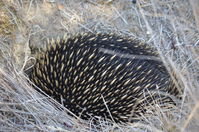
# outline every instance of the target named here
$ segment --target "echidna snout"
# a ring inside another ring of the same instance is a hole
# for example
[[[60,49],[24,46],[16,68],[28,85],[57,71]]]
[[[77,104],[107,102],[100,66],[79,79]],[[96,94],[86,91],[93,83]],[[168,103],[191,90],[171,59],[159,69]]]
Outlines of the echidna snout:
[[[38,57],[36,64],[33,69],[30,76],[31,80],[46,93],[60,102],[63,97],[63,105],[78,116],[84,119],[88,119],[93,116],[97,116],[105,118],[112,119],[116,122],[126,122],[131,121],[135,118],[139,118],[140,115],[145,113],[146,109],[148,109],[147,104],[152,104],[153,100],[159,100],[163,103],[172,103],[172,99],[164,95],[159,95],[160,92],[174,95],[178,95],[178,90],[174,85],[166,69],[155,51],[141,42],[137,39],[123,37],[111,34],[82,34],[68,38],[61,38],[54,42],[50,42],[51,44],[50,48],[42,54],[42,57]]]

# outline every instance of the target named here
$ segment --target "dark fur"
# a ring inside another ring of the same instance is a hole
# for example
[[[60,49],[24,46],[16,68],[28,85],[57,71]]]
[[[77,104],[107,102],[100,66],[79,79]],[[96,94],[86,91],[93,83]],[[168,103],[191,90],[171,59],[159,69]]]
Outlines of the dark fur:
[[[84,34],[72,37],[67,40],[63,38],[59,41],[54,43],[41,57],[37,58],[37,62],[31,73],[30,77],[33,82],[44,91],[61,103],[61,98],[63,98],[63,103],[70,111],[84,119],[88,119],[93,116],[98,116],[114,120],[116,122],[127,122],[139,119],[140,115],[145,113],[148,108],[153,104],[154,100],[159,100],[158,102],[164,104],[169,103],[173,103],[172,99],[165,95],[168,93],[172,95],[179,95],[177,88],[174,85],[167,71],[156,53],[149,47],[147,48],[146,44],[142,44],[138,39],[126,38],[116,35],[100,34],[96,35],[92,34]]]

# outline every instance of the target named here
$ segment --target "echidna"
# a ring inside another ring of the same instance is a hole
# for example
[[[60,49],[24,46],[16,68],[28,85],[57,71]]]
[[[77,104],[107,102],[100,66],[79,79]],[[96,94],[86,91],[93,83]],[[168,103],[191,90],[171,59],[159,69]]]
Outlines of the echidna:
[[[63,103],[66,108],[67,108],[75,114],[83,119],[88,119],[91,117],[100,117],[113,120],[116,122],[128,122],[138,118],[139,119],[140,115],[144,114],[148,108],[147,106],[150,106],[159,100],[163,104],[173,102],[168,93],[175,96],[179,94],[178,89],[175,87],[169,74],[155,51],[151,48],[137,39],[125,37],[113,34],[92,34],[86,33],[74,36],[67,39],[65,37],[59,38],[55,41],[50,42],[51,46],[38,58],[36,64],[32,70],[30,77],[31,80],[46,93],[54,98],[58,101]]]

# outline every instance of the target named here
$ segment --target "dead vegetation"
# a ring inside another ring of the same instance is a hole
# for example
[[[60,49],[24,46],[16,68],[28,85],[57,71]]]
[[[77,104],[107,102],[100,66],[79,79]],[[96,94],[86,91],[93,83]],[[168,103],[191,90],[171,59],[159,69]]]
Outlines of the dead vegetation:
[[[199,47],[199,4],[198,0],[137,0],[136,5],[129,0],[63,0],[0,0],[0,80],[0,131],[88,131],[95,130],[96,127],[101,128],[101,131],[158,131],[156,132],[166,131],[171,132],[176,131],[198,131],[199,127]],[[101,121],[101,125],[97,126],[93,125],[90,121],[82,121],[79,119],[75,119],[66,114],[67,109],[55,102],[52,98],[43,96],[34,90],[28,82],[28,79],[24,71],[31,68],[35,53],[40,51],[45,46],[47,38],[55,37],[59,35],[68,34],[73,34],[80,32],[90,32],[94,33],[99,32],[113,32],[118,34],[134,36],[146,41],[152,46],[157,48],[163,61],[174,77],[179,88],[184,89],[182,101],[178,102],[178,107],[174,110],[169,111],[169,116],[162,110],[157,108],[156,116],[145,121],[125,126],[120,126],[117,124],[110,126],[107,121]]]

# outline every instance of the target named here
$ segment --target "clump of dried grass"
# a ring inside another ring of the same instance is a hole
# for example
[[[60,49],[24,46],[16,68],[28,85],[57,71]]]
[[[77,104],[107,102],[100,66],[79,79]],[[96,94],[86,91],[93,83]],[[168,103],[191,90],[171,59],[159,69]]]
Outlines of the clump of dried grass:
[[[101,131],[142,131],[146,130],[153,131],[197,131],[199,127],[199,120],[198,116],[199,108],[199,99],[198,97],[199,91],[199,28],[198,22],[199,22],[198,14],[199,2],[196,0],[139,0],[135,6],[128,0],[97,1],[93,0],[81,1],[82,0],[64,1],[38,1],[29,0],[9,1],[3,0],[3,9],[9,13],[8,17],[16,29],[12,32],[12,36],[5,34],[1,34],[0,41],[1,58],[0,71],[0,130],[5,131],[90,131],[96,127],[101,128]],[[157,48],[164,62],[168,69],[174,77],[179,88],[184,89],[182,100],[177,102],[178,106],[174,111],[168,110],[170,117],[161,109],[156,108],[156,115],[149,119],[147,117],[145,122],[141,122],[124,126],[119,126],[115,124],[111,126],[105,121],[101,121],[100,126],[95,126],[89,121],[82,121],[79,119],[75,119],[66,114],[67,109],[49,97],[44,96],[34,90],[28,81],[28,79],[24,72],[27,68],[32,66],[29,62],[34,59],[31,57],[30,48],[32,49],[32,53],[40,51],[36,49],[44,47],[46,38],[52,37],[66,33],[70,34],[83,31],[90,32],[114,32],[119,34],[135,36],[145,40],[152,46]]]

